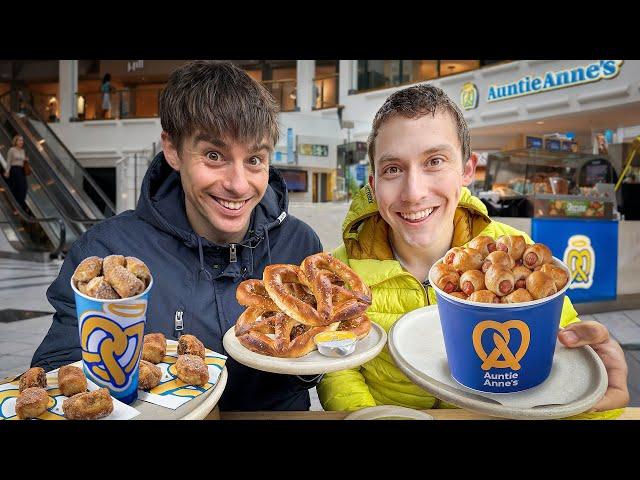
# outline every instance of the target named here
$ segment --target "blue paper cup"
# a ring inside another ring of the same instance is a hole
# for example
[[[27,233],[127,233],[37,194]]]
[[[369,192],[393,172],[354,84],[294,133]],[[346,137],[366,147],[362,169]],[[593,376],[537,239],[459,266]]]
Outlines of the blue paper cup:
[[[534,387],[545,381],[550,374],[565,294],[570,282],[554,295],[538,300],[513,304],[490,304],[468,301],[449,295],[435,285],[432,279],[433,266],[429,273],[429,279],[435,291],[450,372],[454,380],[466,387],[483,392],[498,393],[511,393]],[[568,268],[558,259],[553,256],[554,264],[563,268],[569,273]]]
[[[89,297],[78,291],[72,278],[71,284],[75,297],[84,374],[100,387],[106,387],[113,397],[127,404],[134,402],[137,398],[139,363],[141,357],[149,293],[153,285],[153,277],[145,291],[134,297],[112,300],[102,300]]]

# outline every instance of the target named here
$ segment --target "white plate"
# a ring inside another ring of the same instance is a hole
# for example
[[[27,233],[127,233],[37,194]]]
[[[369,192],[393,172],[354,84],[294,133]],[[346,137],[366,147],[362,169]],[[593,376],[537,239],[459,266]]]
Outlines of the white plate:
[[[368,407],[354,412],[345,417],[345,420],[433,420],[434,418],[430,415],[421,411],[404,407],[389,405],[381,405],[383,406]]]
[[[373,322],[371,322],[372,327],[367,337],[357,341],[355,352],[345,357],[339,358],[325,357],[316,350],[298,358],[285,358],[273,357],[253,352],[242,345],[235,336],[234,327],[230,328],[223,337],[223,343],[226,353],[240,363],[255,369],[273,373],[299,375],[313,375],[332,372],[357,367],[377,356],[383,349],[387,341],[387,334],[382,328]]]
[[[562,418],[588,411],[604,396],[608,383],[606,369],[597,354],[589,346],[571,349],[557,343],[551,372],[548,379],[540,385],[521,392],[494,394],[476,391],[459,384],[450,376],[437,305],[418,309],[406,314],[397,321],[389,332],[389,351],[397,365],[410,380],[438,398],[471,411],[494,416],[517,419],[545,419]]]

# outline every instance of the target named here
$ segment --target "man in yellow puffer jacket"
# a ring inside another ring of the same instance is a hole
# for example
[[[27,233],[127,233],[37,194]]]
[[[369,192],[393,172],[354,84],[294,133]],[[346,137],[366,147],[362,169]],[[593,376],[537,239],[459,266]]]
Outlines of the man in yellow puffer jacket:
[[[473,181],[476,160],[470,156],[469,135],[466,123],[458,107],[438,87],[422,84],[397,91],[390,96],[376,115],[369,141],[369,155],[372,173],[367,184],[354,198],[343,225],[343,244],[332,253],[352,268],[372,290],[373,303],[367,312],[371,319],[388,331],[397,319],[407,312],[436,302],[435,294],[427,279],[429,268],[452,247],[464,245],[479,234],[496,238],[503,234],[523,235],[528,243],[533,243],[530,237],[514,228],[490,219],[485,206],[465,188]],[[451,407],[414,384],[399,370],[386,347],[377,357],[358,368],[326,374],[317,388],[320,400],[325,410],[354,410],[371,406],[391,404],[420,409]],[[628,403],[627,368],[622,349],[608,334],[607,328],[596,322],[580,322],[570,300],[566,296],[560,326],[559,340],[569,348],[590,344],[604,361],[609,378],[609,387],[603,399],[589,412],[572,418],[615,418]]]

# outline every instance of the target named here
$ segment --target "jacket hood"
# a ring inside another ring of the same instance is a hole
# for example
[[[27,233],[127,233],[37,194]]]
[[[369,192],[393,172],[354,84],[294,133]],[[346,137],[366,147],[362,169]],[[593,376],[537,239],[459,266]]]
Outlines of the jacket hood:
[[[394,256],[388,240],[388,224],[381,218],[371,187],[367,184],[354,196],[347,214],[343,223],[343,241],[350,259],[364,259],[393,260]],[[462,187],[460,199],[454,217],[454,240],[452,246],[462,245],[470,240],[469,235],[474,236],[491,222],[486,207],[478,198],[473,196],[467,187]]]

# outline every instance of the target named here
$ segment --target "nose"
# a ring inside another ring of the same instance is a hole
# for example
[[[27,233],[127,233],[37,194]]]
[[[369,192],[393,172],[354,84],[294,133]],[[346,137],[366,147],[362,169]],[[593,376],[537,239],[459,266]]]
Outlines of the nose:
[[[247,173],[245,170],[244,165],[242,160],[234,160],[230,165],[223,185],[225,189],[238,198],[246,195],[250,189],[250,185],[247,178]]]
[[[401,197],[402,202],[411,203],[418,203],[427,195],[429,190],[428,181],[420,175],[420,173],[414,169],[410,169],[405,176],[405,179],[400,197]]]

